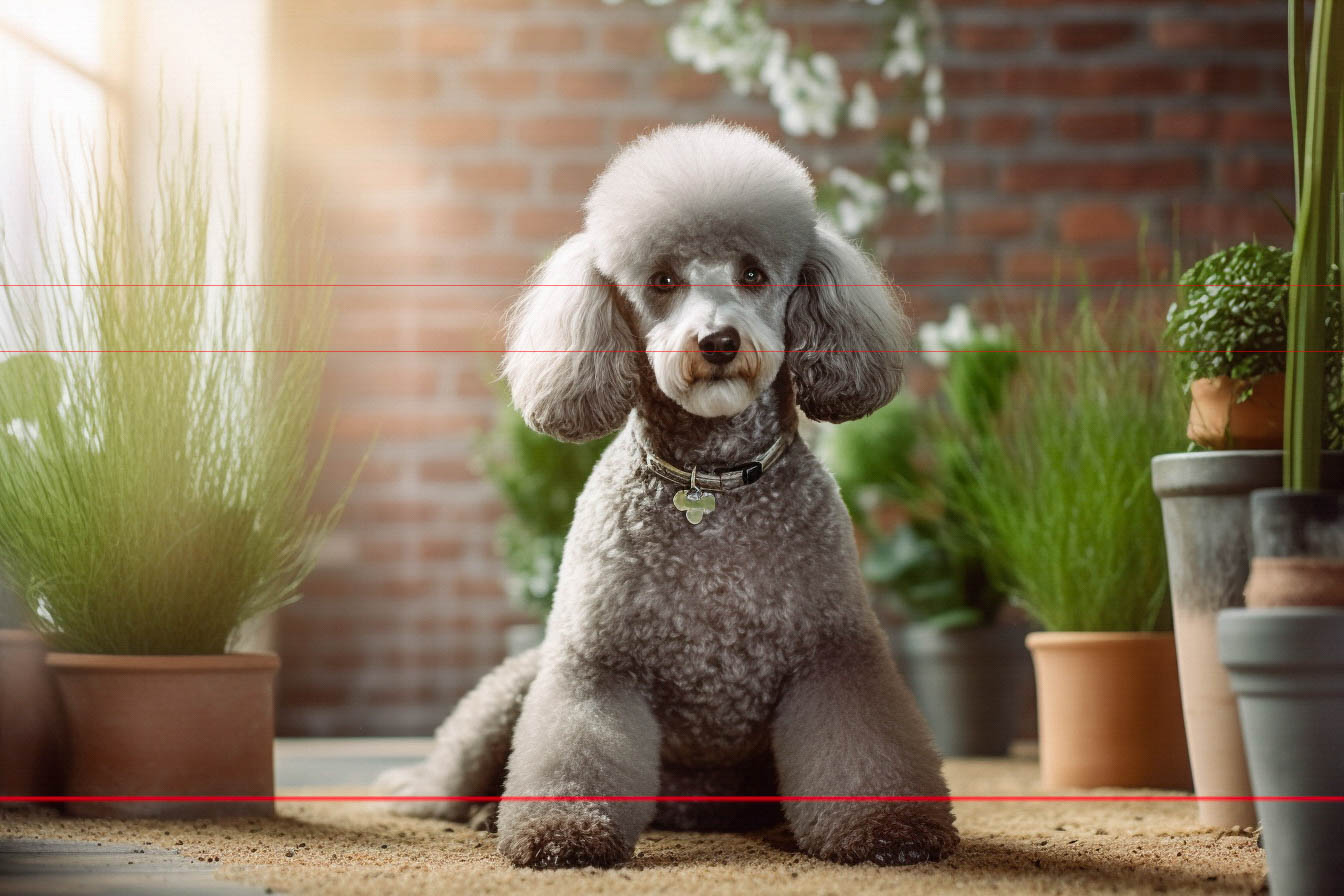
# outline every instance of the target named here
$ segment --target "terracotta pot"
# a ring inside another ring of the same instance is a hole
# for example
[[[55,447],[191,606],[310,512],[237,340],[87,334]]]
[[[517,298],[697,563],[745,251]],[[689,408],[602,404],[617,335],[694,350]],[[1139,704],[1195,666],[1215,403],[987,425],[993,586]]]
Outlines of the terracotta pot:
[[[1251,381],[1222,377],[1195,380],[1190,386],[1191,400],[1187,437],[1206,447],[1218,449],[1267,449],[1282,448],[1283,439],[1285,374],[1277,373],[1264,376],[1253,382],[1253,392],[1246,401],[1238,403],[1236,399]]]
[[[62,764],[61,716],[55,688],[46,663],[46,652],[41,638],[33,632],[22,629],[0,629],[0,758],[0,794],[8,796],[50,796],[60,793],[59,771]]]
[[[273,654],[239,654],[196,656],[131,656],[51,653],[47,661],[54,674],[68,728],[70,754],[66,780],[67,796],[232,796],[269,797],[274,795],[274,677],[280,661]],[[99,817],[188,817],[274,814],[271,801],[184,801],[78,801],[65,804],[70,814]]]
[[[1036,632],[1025,638],[1036,668],[1042,784],[1048,788],[1135,787],[1185,790],[1192,786],[1180,700],[1174,637],[1169,633],[1106,633]]]

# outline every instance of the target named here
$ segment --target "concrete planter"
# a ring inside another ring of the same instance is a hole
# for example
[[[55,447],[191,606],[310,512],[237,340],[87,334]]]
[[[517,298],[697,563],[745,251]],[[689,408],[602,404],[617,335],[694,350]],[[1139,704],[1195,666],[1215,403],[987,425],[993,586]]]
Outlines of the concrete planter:
[[[1344,876],[1344,852],[1338,845],[1339,832],[1344,829],[1344,804],[1332,802],[1280,801],[1266,797],[1344,796],[1344,764],[1339,759],[1344,746],[1344,610],[1333,608],[1285,607],[1269,609],[1229,609],[1219,613],[1218,632],[1221,653],[1237,697],[1269,868],[1270,887],[1274,894],[1336,893]]]
[[[939,750],[945,756],[1005,756],[1020,722],[1024,698],[1030,684],[1030,657],[1022,642],[1031,627],[1024,624],[954,629],[912,623],[900,629],[893,644],[907,682],[931,728]]]
[[[190,656],[133,656],[51,653],[47,661],[54,674],[69,734],[69,757],[65,795],[82,797],[209,796],[273,797],[274,679],[280,660],[270,653]],[[124,818],[144,817],[171,818],[274,814],[270,800],[224,801],[68,801],[65,809],[73,815]]]
[[[1195,789],[1199,796],[1245,796],[1251,793],[1236,701],[1217,651],[1216,620],[1219,609],[1242,606],[1251,553],[1250,491],[1279,485],[1283,479],[1281,450],[1205,452],[1159,455],[1152,462],[1153,486],[1162,504],[1183,708]],[[1246,801],[1202,801],[1199,806],[1200,821],[1213,826],[1254,825],[1254,807]],[[1344,453],[1330,452],[1323,459],[1323,477],[1332,488],[1344,485]]]

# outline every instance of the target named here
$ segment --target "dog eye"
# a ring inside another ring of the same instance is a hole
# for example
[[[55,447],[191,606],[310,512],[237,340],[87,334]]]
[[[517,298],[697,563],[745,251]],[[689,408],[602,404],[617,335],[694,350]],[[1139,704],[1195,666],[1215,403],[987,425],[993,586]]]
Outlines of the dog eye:
[[[678,285],[677,281],[674,275],[666,271],[660,271],[653,274],[649,279],[648,283],[654,290],[661,293],[665,293],[673,291]]]
[[[742,274],[739,281],[744,285],[753,286],[765,284],[766,277],[763,271],[757,267],[748,267]]]

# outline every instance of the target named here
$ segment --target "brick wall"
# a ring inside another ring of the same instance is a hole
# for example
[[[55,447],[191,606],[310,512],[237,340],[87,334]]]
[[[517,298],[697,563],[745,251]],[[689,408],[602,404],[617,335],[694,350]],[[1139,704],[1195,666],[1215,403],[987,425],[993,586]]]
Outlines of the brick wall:
[[[577,223],[585,188],[616,146],[655,124],[719,116],[777,132],[769,105],[668,61],[660,38],[677,9],[595,0],[274,0],[271,117],[279,179],[288,194],[318,197],[340,286],[328,393],[341,412],[323,494],[332,495],[376,433],[378,438],[340,530],[301,602],[280,615],[282,731],[291,734],[425,733],[503,650],[504,627],[523,618],[502,597],[492,531],[499,509],[471,463],[475,441],[496,406],[490,388],[500,315],[516,292],[513,284]],[[1138,273],[1138,223],[1149,222],[1152,261],[1168,261],[1175,209],[1186,253],[1250,236],[1282,240],[1288,229],[1267,195],[1288,201],[1292,177],[1280,2],[948,2],[943,3],[948,118],[934,133],[946,170],[947,209],[935,218],[892,212],[873,244],[896,279],[910,284],[1050,281],[1062,257],[1067,280],[1080,262],[1092,280],[1130,280]],[[773,2],[769,9],[812,46],[833,51],[850,70],[870,64],[880,38],[871,7],[861,2]],[[866,135],[844,143],[790,142],[806,158],[827,157],[861,171],[869,167],[874,143]],[[937,303],[984,290],[909,288],[916,315],[938,314]]]

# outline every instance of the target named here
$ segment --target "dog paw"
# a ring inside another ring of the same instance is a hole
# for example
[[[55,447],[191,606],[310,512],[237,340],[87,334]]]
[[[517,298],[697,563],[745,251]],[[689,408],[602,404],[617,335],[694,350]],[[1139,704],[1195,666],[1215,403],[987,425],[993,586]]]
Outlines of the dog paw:
[[[446,795],[442,786],[429,772],[424,764],[390,769],[380,774],[372,784],[372,793],[376,796],[386,796],[390,799],[385,805],[387,809],[395,814],[412,817],[460,820],[458,816],[463,815],[466,807],[456,801],[429,799],[396,800],[396,797],[441,797]]]
[[[614,822],[595,804],[570,803],[563,806],[529,806],[525,810],[508,813],[500,819],[498,851],[517,866],[537,868],[609,867],[628,860],[633,853],[633,844],[627,844]]]
[[[895,805],[883,807],[877,811],[857,812],[815,829],[809,837],[799,839],[799,845],[807,852],[819,858],[845,864],[871,863],[881,865],[908,865],[942,860],[954,851],[960,840],[949,812]]]

